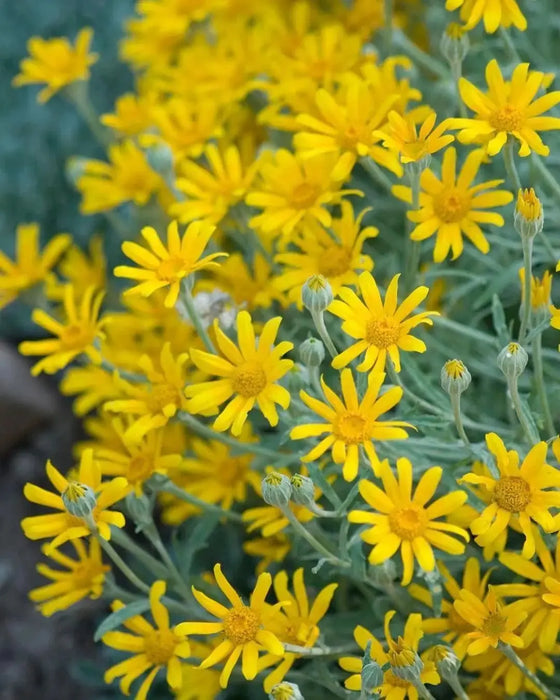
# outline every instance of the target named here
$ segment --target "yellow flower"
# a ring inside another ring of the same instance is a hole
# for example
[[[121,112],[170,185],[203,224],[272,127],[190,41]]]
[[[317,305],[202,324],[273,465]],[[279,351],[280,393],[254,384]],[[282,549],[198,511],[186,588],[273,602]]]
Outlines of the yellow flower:
[[[492,568],[481,576],[479,559],[471,557],[465,561],[461,585],[455,580],[448,569],[442,562],[438,562],[438,568],[443,578],[443,586],[451,600],[445,598],[441,599],[441,613],[440,617],[425,618],[422,623],[423,630],[428,634],[443,634],[443,641],[452,646],[455,653],[460,660],[465,657],[467,649],[472,640],[466,635],[473,630],[473,625],[458,614],[453,605],[453,601],[459,598],[461,587],[482,600],[487,590],[487,584]],[[420,585],[412,583],[407,590],[411,596],[433,610],[434,599],[431,592]]]
[[[356,286],[358,279],[358,272],[363,271],[372,271],[374,262],[370,256],[362,252],[365,241],[378,235],[378,229],[371,226],[360,229],[363,217],[370,209],[364,209],[356,218],[352,205],[344,200],[341,204],[341,217],[332,219],[330,233],[317,223],[310,224],[304,227],[299,235],[294,237],[293,244],[297,250],[286,252],[276,255],[275,260],[285,267],[275,280],[275,284],[281,291],[288,291],[288,298],[302,308],[301,290],[306,280],[315,275],[321,275],[328,280],[335,297],[342,286]]]
[[[332,366],[337,369],[344,367],[365,351],[365,357],[357,367],[358,371],[384,371],[388,355],[397,373],[401,368],[399,350],[425,353],[426,347],[424,342],[411,335],[410,331],[420,324],[433,325],[430,316],[440,315],[436,312],[424,312],[411,316],[411,312],[425,299],[429,291],[427,286],[418,286],[399,306],[397,298],[399,274],[393,277],[387,289],[383,303],[376,281],[368,271],[359,275],[358,286],[363,302],[352,289],[342,288],[339,293],[340,299],[335,299],[328,308],[331,313],[343,319],[342,330],[350,336],[358,341],[338,355],[333,361]]]
[[[552,275],[547,269],[543,274],[542,279],[531,275],[531,293],[530,300],[533,311],[537,311],[541,310],[548,311],[550,303],[552,280]],[[524,303],[525,281],[525,268],[519,268],[519,275],[521,286],[523,303]]]
[[[452,128],[459,128],[458,140],[462,143],[470,144],[475,143],[484,145],[489,156],[493,156],[500,152],[510,135],[520,142],[519,156],[527,156],[533,151],[545,157],[549,154],[549,149],[542,141],[537,132],[560,129],[560,118],[540,116],[560,102],[560,91],[551,92],[533,100],[539,89],[545,86],[547,80],[544,73],[529,70],[529,63],[519,64],[513,72],[511,81],[505,81],[496,60],[492,59],[486,67],[486,79],[489,89],[487,93],[483,93],[465,78],[460,78],[459,87],[462,100],[475,114],[473,118],[451,120]]]
[[[87,597],[94,599],[99,597],[102,592],[106,572],[110,570],[110,566],[103,564],[100,545],[98,541],[92,538],[88,550],[82,541],[78,539],[72,540],[77,560],[53,547],[44,547],[42,551],[54,561],[61,565],[63,569],[53,569],[43,563],[37,564],[37,571],[52,582],[30,591],[29,598],[37,604],[37,609],[47,618],[56,612],[67,609],[79,601]]]
[[[490,647],[496,648],[499,642],[517,647],[524,647],[523,639],[514,632],[526,617],[527,613],[513,610],[510,606],[503,606],[499,601],[492,586],[483,600],[466,589],[461,589],[459,596],[454,602],[454,607],[457,613],[475,629],[466,635],[472,640],[467,649],[467,655],[477,655],[487,652]]]
[[[290,551],[291,545],[286,535],[282,533],[277,534],[269,537],[256,538],[246,541],[243,545],[243,550],[252,557],[259,557],[261,558],[255,570],[257,575],[269,569],[270,565],[275,562],[278,563],[283,562]],[[248,509],[245,513],[249,513]]]
[[[205,257],[201,257],[216,227],[198,220],[189,225],[181,238],[177,222],[172,220],[167,229],[167,247],[163,243],[153,227],[145,227],[140,231],[151,250],[133,242],[127,241],[122,245],[123,253],[141,267],[117,266],[114,271],[115,276],[137,280],[138,284],[125,292],[127,294],[140,294],[147,297],[157,290],[166,287],[170,287],[164,303],[167,308],[173,307],[178,299],[182,280],[196,271],[217,266],[216,258],[226,256],[226,253],[214,253]]]
[[[518,190],[516,205],[516,213],[527,222],[533,222],[537,221],[543,217],[542,204],[540,200],[536,195],[533,187],[522,190],[523,189]]]
[[[217,223],[223,219],[231,208],[244,199],[253,180],[258,166],[257,161],[250,164],[244,163],[239,149],[233,145],[221,150],[214,144],[209,144],[205,149],[204,154],[207,165],[203,166],[191,160],[186,160],[181,163],[176,181],[176,188],[186,195],[185,199],[170,206],[170,214],[184,223],[198,219],[202,219],[211,223]]]
[[[524,32],[527,27],[527,21],[515,0],[446,0],[446,9],[452,11],[460,7],[460,16],[462,21],[466,23],[465,29],[469,30],[475,27],[482,18],[486,32],[493,33],[501,26],[507,28],[512,25]]]
[[[319,592],[311,605],[307,593],[304,581],[304,570],[300,567],[293,573],[293,595],[288,586],[288,574],[284,571],[280,571],[274,578],[274,589],[277,600],[281,601],[286,605],[280,614],[274,608],[270,626],[281,643],[308,648],[312,648],[318,639],[320,632],[318,624],[327,612],[338,584],[334,583],[328,585]],[[264,655],[259,661],[260,668],[264,669],[279,662],[278,666],[266,676],[264,683],[264,693],[270,693],[273,686],[283,681],[297,659],[302,657],[299,654],[287,651],[282,658],[271,654]]]
[[[39,250],[39,226],[35,223],[19,225],[16,230],[15,261],[10,260],[4,252],[0,251],[0,309],[12,301],[22,292],[31,288],[40,282],[47,280],[49,273],[64,252],[71,244],[72,240],[70,234],[58,234],[51,239],[42,251]]]
[[[348,518],[351,523],[364,523],[372,526],[360,535],[366,543],[373,545],[369,555],[369,563],[379,564],[389,559],[400,549],[403,566],[402,586],[408,585],[413,577],[415,557],[424,571],[431,571],[436,567],[433,547],[454,555],[461,555],[465,549],[465,544],[445,533],[451,533],[468,540],[468,533],[461,528],[437,519],[452,512],[466,500],[467,494],[463,491],[453,491],[427,505],[434,496],[442,476],[442,467],[430,467],[421,477],[412,496],[412,464],[407,458],[399,458],[397,462],[398,479],[394,475],[388,461],[383,461],[377,469],[383,484],[383,490],[368,480],[361,480],[359,486],[362,497],[376,512],[357,510],[350,511]]]
[[[106,510],[121,499],[130,491],[129,483],[122,477],[118,477],[102,484],[100,466],[94,461],[92,449],[87,449],[82,453],[77,481],[65,478],[49,460],[46,465],[47,476],[58,493],[54,493],[31,483],[26,483],[23,494],[29,501],[55,510],[55,513],[24,518],[21,523],[25,536],[33,540],[54,537],[49,546],[49,554],[52,549],[69,540],[86,537],[90,534],[90,528],[83,518],[72,514],[69,509],[76,510],[76,506],[91,506],[90,518],[103,539],[110,540],[110,525],[122,528],[126,522],[121,512]]]
[[[98,160],[86,160],[83,165],[83,173],[77,180],[76,185],[82,196],[80,209],[83,214],[92,214],[110,210],[126,202],[132,202],[139,206],[146,205],[152,195],[165,187],[161,177],[151,169],[144,153],[130,139],[109,147],[108,154],[110,163]]]
[[[234,344],[215,323],[214,327],[217,344],[222,356],[191,348],[191,359],[200,370],[220,378],[186,386],[187,410],[195,414],[210,410],[217,410],[224,402],[229,401],[214,421],[213,428],[220,432],[230,429],[234,435],[239,435],[249,413],[256,403],[271,426],[278,425],[278,416],[275,403],[287,410],[290,402],[290,393],[276,382],[288,372],[293,365],[293,361],[281,357],[293,348],[293,343],[286,341],[274,345],[282,317],[270,318],[264,325],[257,344],[250,314],[242,310],[237,317],[237,331],[239,347]]]
[[[395,407],[401,399],[403,393],[401,387],[393,387],[379,398],[379,392],[386,375],[381,372],[373,372],[369,375],[367,389],[361,401],[359,400],[351,369],[347,368],[342,371],[340,380],[343,400],[321,379],[322,388],[328,404],[316,399],[302,390],[299,395],[303,401],[311,410],[322,418],[324,422],[299,425],[293,428],[290,434],[291,439],[301,439],[329,433],[304,457],[303,461],[315,461],[330,448],[334,462],[343,465],[342,470],[345,481],[353,481],[359,473],[359,447],[363,448],[375,471],[379,462],[373,443],[374,440],[382,441],[409,437],[404,427],[413,427],[409,424],[401,421],[379,421],[380,416]]]
[[[371,643],[370,658],[382,667],[389,666],[384,672],[382,684],[376,691],[380,693],[381,698],[418,700],[419,695],[414,683],[395,674],[394,668],[403,669],[416,664],[419,671],[418,675],[421,682],[436,685],[440,683],[440,678],[433,661],[421,658],[418,665],[418,650],[419,642],[423,635],[421,615],[416,613],[409,615],[405,623],[403,635],[398,637],[396,641],[392,637],[389,626],[395,614],[395,610],[386,612],[384,620],[384,627],[388,650],[386,651],[376,637],[364,627],[359,624],[354,631],[354,638],[361,649],[365,651],[367,644]],[[363,658],[355,657],[341,657],[338,664],[345,670],[353,674],[345,682],[345,687],[350,690],[358,692],[362,691],[362,681],[361,677]]]
[[[183,679],[181,665],[181,660],[189,657],[191,653],[190,644],[179,630],[179,625],[170,628],[168,611],[161,600],[166,590],[166,581],[155,581],[150,588],[150,606],[155,628],[143,617],[138,615],[129,618],[122,623],[132,634],[119,631],[109,631],[102,638],[103,643],[112,648],[134,654],[130,657],[105,671],[104,679],[106,683],[110,683],[116,678],[121,677],[120,688],[123,694],[128,695],[131,684],[140,676],[149,670],[136,695],[134,700],[144,700],[155,677],[160,669],[165,668],[167,684],[173,689],[180,689]],[[126,606],[118,600],[112,606],[114,612]]]
[[[304,128],[294,136],[294,146],[305,158],[327,153],[334,153],[339,156],[332,173],[333,180],[346,180],[359,157],[369,157],[398,176],[402,176],[402,168],[396,155],[379,144],[381,137],[376,130],[384,126],[389,111],[400,96],[389,91],[382,95],[376,94],[365,80],[350,74],[347,80],[334,95],[324,89],[318,90],[315,97],[317,117],[311,114],[302,114],[297,117],[297,122]]]
[[[80,417],[84,416],[97,407],[109,400],[118,396],[119,392],[114,377],[111,372],[99,366],[89,364],[84,367],[77,366],[68,368],[65,372],[59,387],[62,394],[66,396],[78,395],[73,404],[73,409],[76,415]]]
[[[17,87],[29,84],[47,84],[38,95],[38,101],[45,104],[54,94],[63,88],[77,81],[83,81],[89,79],[89,67],[97,61],[97,54],[90,54],[89,49],[94,32],[89,28],[84,28],[78,33],[74,48],[66,38],[55,38],[47,40],[35,36],[29,40],[27,46],[30,57],[22,60],[20,67],[20,72],[13,80],[12,84]]]
[[[463,236],[469,239],[482,253],[489,252],[489,244],[478,224],[492,224],[496,226],[504,226],[504,218],[499,214],[482,210],[505,205],[513,200],[513,195],[508,191],[494,189],[504,181],[495,180],[473,185],[484,155],[481,149],[474,150],[468,155],[457,177],[456,170],[456,149],[452,147],[444,151],[441,180],[429,169],[424,170],[420,178],[420,209],[408,213],[408,218],[417,224],[409,237],[415,241],[421,241],[436,235],[433,257],[435,262],[442,262],[451,250],[453,260],[463,252]],[[412,204],[411,188],[396,184],[391,191],[400,199]]]
[[[157,103],[155,98],[152,94],[142,95],[136,95],[132,93],[125,93],[116,100],[114,113],[105,114],[101,116],[100,121],[106,126],[123,136],[131,137],[136,136],[149,128],[152,123],[152,111]]]
[[[247,196],[246,201],[248,205],[260,208],[265,211],[251,219],[250,225],[266,234],[274,236],[290,236],[298,226],[315,220],[327,228],[331,225],[331,215],[325,207],[330,204],[337,203],[347,194],[363,194],[355,190],[339,190],[339,183],[333,178],[333,169],[337,159],[336,154],[321,154],[306,158],[280,148],[273,156],[263,159],[260,169],[261,180]]]
[[[239,658],[242,657],[242,674],[248,680],[253,680],[258,672],[258,663],[259,651],[263,648],[275,656],[284,656],[284,647],[275,634],[268,629],[272,615],[265,622],[263,614],[266,606],[265,599],[272,584],[272,578],[268,572],[260,574],[250,599],[250,605],[245,605],[222,572],[220,564],[215,564],[214,573],[218,586],[232,607],[228,608],[193,587],[193,594],[201,606],[213,616],[219,618],[220,622],[185,622],[178,625],[176,629],[181,634],[205,635],[223,633],[223,640],[209,656],[202,661],[201,668],[209,668],[226,659],[220,677],[220,686],[226,689],[232,671]]]
[[[434,111],[428,115],[418,130],[412,115],[402,115],[393,110],[388,113],[388,125],[383,129],[375,131],[374,135],[383,139],[384,146],[398,153],[402,163],[408,163],[417,162],[430,155],[442,149],[454,140],[454,136],[444,132],[449,128],[449,120],[445,120],[435,127],[437,115]]]
[[[32,367],[31,374],[36,375],[42,372],[53,374],[65,367],[74,359],[84,353],[93,363],[100,362],[100,354],[94,343],[103,337],[101,329],[106,321],[98,319],[104,292],[91,287],[84,293],[78,306],[76,302],[74,287],[70,284],[65,287],[63,304],[65,317],[64,322],[56,320],[41,309],[34,309],[32,315],[33,322],[58,337],[49,339],[21,342],[18,351],[25,356],[47,355]]]
[[[500,437],[494,433],[488,433],[485,438],[488,448],[495,458],[499,474],[499,478],[468,473],[461,478],[458,482],[484,486],[492,500],[479,517],[472,521],[470,528],[479,546],[484,546],[492,542],[514,521],[520,528],[525,538],[522,555],[529,558],[535,554],[535,541],[532,522],[536,522],[547,532],[555,532],[560,528],[549,511],[550,507],[560,507],[560,492],[546,489],[560,486],[560,472],[546,463],[547,447],[546,442],[540,442],[532,447],[519,468],[519,454],[513,450],[508,451]]]
[[[220,695],[219,671],[212,669],[205,669],[183,662],[182,665],[182,685],[180,690],[174,691],[176,700],[213,700]],[[201,658],[209,655],[211,648],[207,645],[197,641],[190,641],[191,651],[191,656],[197,658]]]
[[[275,506],[266,505],[247,509],[243,512],[242,519],[246,524],[248,532],[252,532],[260,528],[262,536],[267,539],[272,538],[279,534],[289,525],[289,521],[281,509]],[[302,505],[291,503],[288,506],[297,520],[302,523],[308,522],[314,518],[313,514],[309,509]]]

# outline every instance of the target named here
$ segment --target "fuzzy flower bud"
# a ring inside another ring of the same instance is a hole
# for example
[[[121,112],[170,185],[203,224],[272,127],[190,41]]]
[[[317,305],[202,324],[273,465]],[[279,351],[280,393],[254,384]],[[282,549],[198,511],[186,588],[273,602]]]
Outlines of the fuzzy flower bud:
[[[165,176],[172,172],[174,167],[174,159],[172,149],[165,143],[158,143],[149,147],[146,151],[146,156],[148,163],[153,170],[159,174]]]
[[[274,685],[269,695],[269,700],[305,700],[297,684],[285,682]]]
[[[325,349],[321,340],[312,337],[305,340],[301,345],[299,349],[299,356],[302,362],[308,367],[319,367],[321,364],[325,356]]]
[[[362,662],[361,681],[361,687],[362,693],[371,694],[383,684],[384,673],[382,667],[375,661],[371,657],[371,641],[368,641],[364,651]]]
[[[262,496],[264,501],[269,505],[280,507],[287,506],[292,495],[292,488],[290,480],[288,477],[278,472],[271,472],[264,477],[262,481]]]
[[[516,379],[523,373],[528,361],[528,355],[524,348],[519,344],[515,342],[511,342],[499,352],[497,359],[497,363],[499,368],[508,379]]]
[[[542,205],[533,188],[520,190],[519,189],[514,217],[514,226],[522,238],[533,238],[542,231],[544,221]]]
[[[425,658],[434,663],[439,674],[445,681],[456,681],[458,670],[460,669],[461,663],[454,651],[449,647],[442,645],[436,645],[427,650]]]
[[[470,41],[467,32],[464,27],[457,23],[453,22],[448,25],[443,34],[440,41],[440,49],[442,54],[451,66],[457,65],[462,63],[468,52],[470,47]]]
[[[422,660],[416,651],[405,643],[403,638],[399,636],[396,642],[391,643],[388,652],[389,660],[392,672],[399,678],[414,684],[419,682],[421,673],[424,667]]]
[[[292,493],[291,498],[294,503],[306,506],[313,505],[315,502],[314,494],[315,490],[312,479],[306,476],[299,474],[295,474],[291,477],[290,481],[292,489]]]
[[[69,514],[82,518],[86,518],[91,515],[96,505],[97,501],[95,493],[91,487],[85,484],[75,481],[69,481],[67,487],[61,496],[64,506]]]
[[[462,361],[457,359],[451,359],[446,362],[442,368],[440,377],[441,385],[444,391],[451,395],[459,395],[468,388],[471,382],[471,376],[469,371]]]
[[[327,279],[321,275],[312,275],[305,283],[302,288],[302,300],[305,307],[312,313],[323,313],[333,300],[333,295],[331,287]]]
[[[138,496],[132,492],[127,495],[124,500],[126,509],[130,517],[136,525],[136,531],[140,532],[153,525],[152,508],[150,499],[144,494]]]

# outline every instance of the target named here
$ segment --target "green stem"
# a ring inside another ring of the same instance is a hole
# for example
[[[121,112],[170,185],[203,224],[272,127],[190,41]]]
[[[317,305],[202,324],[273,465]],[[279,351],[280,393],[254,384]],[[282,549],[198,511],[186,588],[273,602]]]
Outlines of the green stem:
[[[188,280],[183,282],[181,298],[184,303],[190,319],[195,328],[197,333],[203,342],[208,352],[216,355],[216,351],[212,342],[202,322],[194,304],[194,301],[189,286]]]
[[[329,334],[324,322],[324,312],[318,312],[309,310],[314,324],[321,338],[330,354],[333,359],[338,355],[338,351]]]
[[[95,531],[94,535],[99,542],[102,548],[109,557],[118,568],[132,584],[145,593],[150,593],[150,587],[139,578],[124,561],[110,543],[103,538]]]
[[[208,503],[200,499],[179,487],[170,480],[169,480],[158,486],[158,491],[171,494],[179,499],[196,506],[207,512],[215,513],[220,516],[238,523],[242,522],[241,516],[235,512],[226,510],[216,505]]]
[[[146,528],[143,532],[155,548],[168,569],[172,577],[175,581],[178,589],[181,595],[187,602],[191,602],[192,598],[191,592],[168,552],[162,541],[159,532],[155,526]]]
[[[555,198],[560,202],[560,185],[541,159],[533,153],[532,162],[539,174],[551,190]]]
[[[509,180],[514,190],[514,194],[517,195],[518,191],[522,189],[521,183],[515,163],[514,152],[514,139],[509,133],[507,140],[503,148],[503,155],[506,172]]]
[[[308,369],[311,385],[317,394],[318,398],[322,398],[324,396],[320,381],[320,371],[318,366],[309,366]]]
[[[528,679],[542,692],[544,696],[550,700],[560,700],[534,673],[527,668],[523,661],[509,644],[500,643],[498,648],[514,666],[520,670],[523,674]]]
[[[434,696],[430,692],[423,683],[419,680],[411,682],[417,690],[420,698],[423,698],[423,700],[435,700]]]
[[[280,507],[284,515],[288,520],[295,531],[307,541],[311,546],[316,551],[329,562],[342,568],[347,568],[351,565],[349,561],[342,560],[324,546],[309,532],[306,529],[294,515],[289,506],[283,506],[285,507]]]
[[[468,114],[466,106],[463,101],[460,94],[459,85],[460,80],[462,76],[462,60],[453,60],[450,64],[452,74],[454,83],[456,88],[457,98],[459,113],[461,118],[467,118]]]
[[[78,112],[85,122],[98,142],[105,148],[110,145],[111,141],[108,131],[101,124],[98,116],[89,98],[87,81],[79,81],[69,85],[64,89],[64,93],[73,104]]]
[[[525,434],[531,445],[533,445],[540,441],[540,436],[535,434],[533,428],[527,420],[522,407],[519,395],[517,378],[511,378],[507,378],[508,389],[513,407],[519,422]]]
[[[391,192],[393,184],[374,160],[370,157],[363,157],[359,159],[360,164],[369,175],[388,192]]]
[[[414,287],[420,258],[420,243],[411,239],[410,236],[415,226],[414,222],[408,221],[408,235],[406,243],[405,271],[404,276],[404,294],[408,295]],[[412,197],[411,203],[409,211],[417,211],[419,207],[420,185],[420,171],[411,168],[408,172],[410,181]]]
[[[454,677],[447,677],[444,679],[448,684],[451,688],[459,700],[469,700],[469,697],[463,688],[460,682],[456,676]]]
[[[466,446],[470,446],[470,442],[467,436],[463,425],[460,407],[460,394],[455,392],[450,393],[450,397],[454,420],[459,436]]]
[[[531,292],[532,270],[532,261],[533,239],[527,236],[522,236],[523,261],[524,267],[524,288],[522,304],[522,313],[518,344],[523,344],[527,332],[530,328],[531,312]]]
[[[284,643],[285,652],[298,654],[299,656],[313,657],[337,656],[354,653],[358,650],[356,644],[349,644],[336,647],[306,647]]]
[[[393,38],[393,0],[384,0],[384,41],[385,55],[388,56],[391,54],[391,49]]]
[[[501,37],[504,41],[509,55],[509,59],[510,59],[512,63],[518,64],[522,62],[518,52],[507,30],[503,26],[499,26],[499,32]]]
[[[155,574],[158,578],[165,578],[166,573],[166,569],[161,562],[147,552],[141,547],[125,532],[119,528],[111,528],[111,537],[113,541],[132,555],[150,571]]]
[[[551,413],[546,390],[544,383],[544,372],[542,354],[542,335],[538,334],[532,341],[532,357],[533,361],[535,386],[540,403],[548,436],[554,436],[556,433]]]
[[[423,51],[415,44],[401,30],[393,33],[396,46],[400,46],[404,53],[408,54],[418,66],[431,73],[445,80],[449,78],[449,72],[443,64]]]

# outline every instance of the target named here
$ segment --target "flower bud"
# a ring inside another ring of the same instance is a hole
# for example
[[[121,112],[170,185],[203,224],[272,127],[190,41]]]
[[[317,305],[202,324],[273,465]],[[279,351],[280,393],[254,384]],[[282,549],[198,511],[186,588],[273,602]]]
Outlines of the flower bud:
[[[410,184],[416,181],[424,171],[425,169],[429,167],[431,160],[431,154],[425,154],[420,158],[416,161],[408,162],[404,164],[404,168],[405,174]]]
[[[86,164],[89,159],[77,156],[73,156],[68,158],[65,165],[65,175],[68,181],[72,186],[76,186],[79,179],[85,174]]]
[[[152,506],[150,499],[144,494],[138,496],[132,492],[127,495],[124,500],[126,509],[130,517],[136,526],[136,532],[140,532],[153,525]]]
[[[456,680],[458,671],[460,669],[461,663],[454,651],[449,647],[442,645],[435,645],[426,651],[425,658],[434,663],[439,674],[443,680],[452,681]]]
[[[302,288],[302,300],[305,307],[312,313],[323,313],[333,300],[333,295],[331,287],[327,279],[321,275],[312,275],[305,283]]]
[[[168,174],[173,171],[174,163],[173,151],[166,143],[162,142],[148,147],[146,151],[146,158],[150,167],[157,173],[165,177]]]
[[[542,231],[544,221],[542,205],[533,188],[520,190],[519,189],[514,217],[514,226],[522,238],[533,238]]]
[[[287,506],[292,495],[292,488],[290,480],[288,477],[278,472],[271,472],[262,479],[262,496],[264,501],[269,505],[280,507]]]
[[[393,674],[401,679],[414,684],[420,681],[420,676],[424,666],[423,662],[417,652],[411,647],[404,643],[403,638],[399,636],[396,643],[391,643],[388,652],[389,661]]]
[[[361,681],[361,687],[362,693],[371,694],[383,684],[384,673],[382,668],[376,661],[371,658],[371,641],[368,641],[364,651],[362,662]]]
[[[515,342],[511,342],[499,352],[497,359],[498,366],[504,375],[509,379],[516,379],[523,373],[528,361],[528,355],[524,348],[519,344]]]
[[[325,356],[325,349],[321,340],[312,337],[305,340],[301,345],[299,349],[299,356],[302,362],[308,367],[319,367],[321,364]]]
[[[75,481],[69,480],[67,487],[61,496],[64,506],[69,514],[82,518],[86,518],[91,515],[96,505],[97,501],[94,490],[88,485]]]
[[[451,359],[446,362],[442,368],[440,376],[441,385],[444,391],[451,395],[459,395],[468,388],[471,382],[471,376],[469,371],[462,361],[457,359]]]
[[[312,479],[306,476],[299,474],[294,474],[290,480],[292,491],[291,500],[297,504],[307,506],[315,504],[315,499],[314,495],[315,491],[314,485]]]
[[[284,681],[273,686],[269,695],[269,700],[305,700],[297,684]]]
[[[453,22],[448,25],[443,34],[440,41],[440,49],[442,54],[451,66],[460,65],[468,53],[470,46],[470,41],[467,32],[464,27],[457,23]]]

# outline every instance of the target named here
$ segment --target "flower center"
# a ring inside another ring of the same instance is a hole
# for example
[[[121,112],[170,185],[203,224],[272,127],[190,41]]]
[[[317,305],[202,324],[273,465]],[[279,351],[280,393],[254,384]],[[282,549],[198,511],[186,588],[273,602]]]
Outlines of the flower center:
[[[358,130],[355,126],[351,125],[346,128],[346,129],[341,136],[340,141],[341,146],[345,149],[353,150],[359,141],[367,141],[367,136],[363,135],[363,139],[359,129]]]
[[[243,483],[247,472],[247,460],[244,458],[230,458],[220,463],[218,473],[220,483],[227,486],[233,486],[239,482]]]
[[[83,348],[90,344],[94,340],[95,334],[91,328],[82,326],[76,324],[72,324],[63,328],[60,333],[60,338],[63,345],[66,349],[76,349]]]
[[[94,583],[94,579],[99,576],[109,569],[109,567],[95,562],[86,561],[75,568],[72,573],[72,578],[74,586],[79,589],[88,589],[92,587]]]
[[[502,477],[496,484],[494,492],[494,501],[502,508],[511,512],[519,512],[524,510],[531,500],[531,490],[529,485],[522,477]]]
[[[461,221],[467,214],[470,210],[471,204],[471,197],[466,193],[455,188],[449,190],[444,190],[441,194],[434,198],[434,210],[439,219],[445,223],[455,223]]]
[[[517,130],[521,128],[525,120],[523,112],[515,106],[508,103],[501,108],[490,115],[489,122],[493,128],[499,131],[507,131],[509,132]]]
[[[367,433],[366,429],[367,423],[365,419],[359,414],[347,412],[338,418],[334,427],[334,432],[335,436],[347,444],[362,444],[367,437]]]
[[[130,460],[127,472],[127,479],[132,483],[144,481],[151,475],[153,471],[154,461],[152,456],[148,457],[144,455],[137,455]]]
[[[155,666],[166,665],[173,656],[179,640],[171,630],[167,629],[158,629],[144,636],[144,652],[148,660]]]
[[[179,277],[183,277],[185,273],[184,268],[184,261],[178,257],[169,257],[169,258],[161,262],[157,270],[157,277],[161,280],[169,282],[174,281]]]
[[[292,203],[295,209],[308,209],[315,203],[320,191],[316,186],[306,182],[303,182],[295,187],[292,193]]]
[[[413,666],[416,661],[416,652],[410,647],[405,644],[400,637],[397,642],[390,645],[388,652],[389,661],[392,667],[404,668]]]
[[[506,618],[498,612],[493,612],[484,621],[482,627],[482,632],[489,637],[499,637],[504,632],[506,623]]]
[[[168,384],[159,384],[153,386],[149,397],[147,400],[148,409],[153,413],[157,413],[162,412],[163,408],[171,404],[177,407],[180,405],[180,397],[176,388]]]
[[[400,324],[392,319],[386,318],[381,319],[374,319],[368,322],[366,329],[365,339],[371,344],[379,348],[385,349],[398,342],[400,334]]]
[[[336,245],[332,245],[325,249],[321,257],[317,262],[318,266],[318,272],[325,277],[330,278],[340,276],[350,271],[351,267],[352,254],[351,250]]]
[[[87,491],[87,486],[76,481],[68,481],[68,487],[64,490],[63,495],[66,499],[74,503],[82,499],[86,495]]]
[[[224,632],[227,638],[236,645],[244,644],[254,640],[260,628],[261,623],[260,618],[254,610],[247,606],[232,608],[225,617],[223,622],[224,626]]]
[[[428,519],[424,509],[412,503],[408,507],[396,510],[390,513],[388,517],[391,530],[401,538],[407,540],[412,540],[423,533]]]
[[[266,375],[261,365],[257,363],[249,363],[237,367],[234,373],[232,381],[234,392],[246,398],[252,398],[258,396],[262,390],[266,387],[267,383]]]

